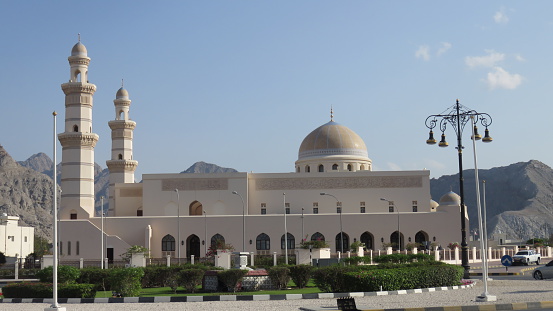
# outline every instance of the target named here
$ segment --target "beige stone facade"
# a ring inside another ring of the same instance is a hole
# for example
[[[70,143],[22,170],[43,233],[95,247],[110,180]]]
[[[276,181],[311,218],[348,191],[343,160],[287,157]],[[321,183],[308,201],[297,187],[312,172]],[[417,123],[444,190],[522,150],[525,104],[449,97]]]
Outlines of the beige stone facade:
[[[430,199],[429,171],[372,171],[372,163],[363,140],[350,129],[335,122],[331,112],[331,121],[309,133],[300,146],[293,173],[147,174],[142,176],[142,183],[133,183],[134,171],[138,163],[132,157],[132,132],[137,124],[128,118],[130,102],[127,91],[122,88],[116,94],[116,120],[108,122],[112,132],[112,160],[108,161],[110,176],[109,214],[104,218],[104,235],[102,235],[102,219],[79,206],[77,201],[62,205],[60,232],[63,259],[100,259],[101,238],[105,238],[105,254],[115,260],[132,245],[141,245],[150,249],[151,256],[158,258],[168,255],[186,257],[204,257],[212,240],[223,239],[237,250],[261,254],[284,253],[285,222],[288,235],[288,252],[294,254],[302,239],[324,239],[330,246],[332,252],[349,250],[349,245],[355,241],[363,241],[368,249],[378,250],[392,243],[397,246],[399,230],[402,250],[407,243],[443,244],[460,241],[460,206],[454,194],[445,195],[440,205]],[[80,243],[79,252],[68,253],[64,246],[68,243]],[[87,163],[92,160],[90,154],[82,153],[83,159],[71,159],[72,162]],[[78,211],[75,219],[71,219],[69,211]],[[76,145],[83,149],[90,148],[85,144]],[[341,227],[344,239],[340,245]],[[69,160],[62,158],[63,166]]]

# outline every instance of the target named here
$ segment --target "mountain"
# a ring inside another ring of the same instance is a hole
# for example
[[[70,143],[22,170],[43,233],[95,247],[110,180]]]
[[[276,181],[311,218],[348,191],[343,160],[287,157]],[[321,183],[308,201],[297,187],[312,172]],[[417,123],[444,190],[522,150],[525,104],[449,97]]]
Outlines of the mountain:
[[[31,226],[35,228],[35,233],[51,240],[52,235],[52,231],[51,227],[53,215],[53,197],[54,189],[52,179],[46,175],[29,168],[20,165],[8,154],[4,148],[0,144],[0,213],[6,213],[9,215],[18,215],[20,218],[20,224]],[[58,201],[60,192],[58,187]],[[41,161],[36,161],[36,163],[41,163]]]
[[[226,168],[218,166],[217,165],[201,161],[195,163],[186,170],[181,172],[182,173],[229,173],[238,172],[237,170],[230,168]]]
[[[553,170],[542,162],[535,160],[520,162],[508,166],[489,169],[480,169],[478,173],[480,182],[485,181],[486,208],[488,231],[488,236],[503,234],[509,239],[529,239],[533,237],[548,237],[553,231]],[[470,230],[478,228],[476,201],[476,191],[474,170],[463,170],[465,200],[470,220]],[[432,198],[438,202],[442,195],[449,191],[459,192],[459,174],[454,174],[431,179],[430,184]],[[481,183],[480,191],[483,195],[483,188]]]

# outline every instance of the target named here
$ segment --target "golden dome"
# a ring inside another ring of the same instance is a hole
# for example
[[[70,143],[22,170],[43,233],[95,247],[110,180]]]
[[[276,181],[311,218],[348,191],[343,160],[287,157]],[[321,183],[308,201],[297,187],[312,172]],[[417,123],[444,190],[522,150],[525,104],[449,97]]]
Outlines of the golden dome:
[[[339,155],[355,156],[368,158],[368,154],[366,146],[364,142],[359,135],[347,127],[339,124],[333,121],[331,121],[319,127],[306,136],[301,145],[299,151],[298,160],[313,157],[319,157]]]

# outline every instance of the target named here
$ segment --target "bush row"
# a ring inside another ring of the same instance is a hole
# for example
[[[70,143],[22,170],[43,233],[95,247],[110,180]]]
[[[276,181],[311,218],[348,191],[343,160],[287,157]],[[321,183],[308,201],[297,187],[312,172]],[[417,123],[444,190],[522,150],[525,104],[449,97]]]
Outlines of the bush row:
[[[401,264],[383,264],[376,266],[333,266],[316,269],[313,276],[315,283],[321,291],[328,292],[345,292],[391,290],[409,289],[459,285],[463,274],[463,267],[437,262],[429,262],[425,263],[417,262],[419,263]]]
[[[53,283],[37,283],[23,282],[21,283],[15,283],[6,285],[1,289],[5,298],[51,298],[53,295]],[[58,284],[58,298],[94,298],[96,294],[95,286],[92,284]]]

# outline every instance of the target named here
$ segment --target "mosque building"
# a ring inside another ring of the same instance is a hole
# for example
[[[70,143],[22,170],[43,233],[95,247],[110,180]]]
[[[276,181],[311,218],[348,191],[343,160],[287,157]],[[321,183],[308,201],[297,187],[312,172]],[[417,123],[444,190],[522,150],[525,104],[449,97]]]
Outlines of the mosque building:
[[[110,173],[109,190],[109,210],[104,218],[94,212],[94,148],[99,138],[92,130],[93,95],[97,87],[88,80],[89,59],[85,46],[79,41],[73,48],[69,57],[70,79],[61,85],[65,96],[65,130],[57,136],[62,146],[62,164],[59,241],[62,259],[100,259],[103,239],[104,256],[115,260],[131,246],[138,245],[148,248],[152,258],[204,256],[210,245],[219,241],[233,245],[236,250],[262,254],[285,253],[294,254],[302,240],[326,240],[333,252],[348,251],[351,242],[362,241],[367,249],[378,250],[384,246],[401,244],[401,250],[409,243],[429,244],[433,242],[444,245],[460,240],[460,198],[452,192],[442,196],[439,204],[430,198],[429,170],[403,171],[374,171],[363,139],[349,128],[334,121],[332,114],[329,121],[309,133],[300,145],[294,172],[276,173],[144,174],[141,183],[135,183],[134,173],[138,165],[133,154],[133,132],[137,124],[129,118],[131,102],[128,91],[121,87],[116,93],[114,103],[114,120],[109,121],[112,143],[111,159],[106,163]]]

